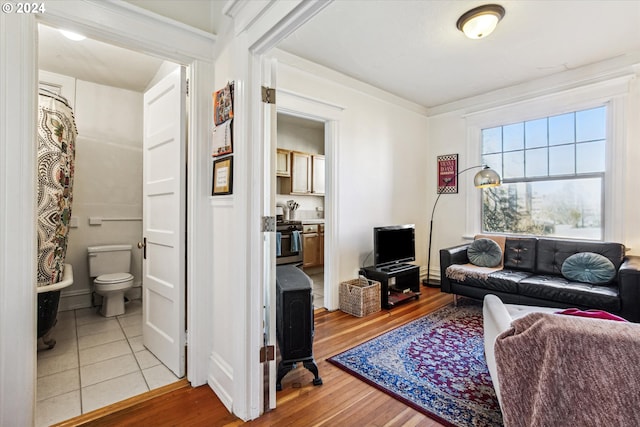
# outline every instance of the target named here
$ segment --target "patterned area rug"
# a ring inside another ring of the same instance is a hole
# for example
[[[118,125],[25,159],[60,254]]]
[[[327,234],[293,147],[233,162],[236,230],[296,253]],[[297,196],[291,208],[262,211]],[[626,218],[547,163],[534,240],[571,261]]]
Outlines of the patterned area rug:
[[[441,423],[454,426],[502,426],[502,418],[484,356],[482,313],[481,304],[464,299],[459,301],[458,307],[448,306],[426,316],[391,331],[329,359],[332,363]]]

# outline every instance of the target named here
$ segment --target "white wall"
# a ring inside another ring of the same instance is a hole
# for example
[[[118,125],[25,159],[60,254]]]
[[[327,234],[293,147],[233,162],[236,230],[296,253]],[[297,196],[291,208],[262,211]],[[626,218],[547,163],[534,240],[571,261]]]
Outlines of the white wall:
[[[410,223],[416,223],[416,248],[417,264],[426,265],[426,248],[424,243],[428,232],[426,219],[427,198],[424,184],[430,171],[424,165],[428,152],[427,141],[428,121],[426,115],[419,112],[420,108],[373,88],[360,84],[343,76],[340,82],[334,79],[336,73],[294,57],[292,62],[296,66],[287,65],[282,62],[293,59],[276,51],[279,58],[278,75],[278,87],[289,91],[344,107],[339,125],[339,140],[335,158],[331,160],[337,164],[338,192],[335,196],[338,210],[339,237],[336,245],[339,249],[340,269],[338,276],[340,281],[357,278],[358,270],[367,258],[367,264],[372,264],[372,259],[369,255],[373,249],[373,226]],[[337,293],[339,283],[331,283]]]
[[[77,138],[72,211],[72,215],[78,222],[78,227],[70,229],[66,261],[74,266],[74,284],[62,292],[60,310],[91,306],[92,286],[88,273],[87,246],[124,243],[132,245],[132,273],[135,277],[134,282],[138,288],[141,284],[141,254],[136,245],[142,235],[142,224],[141,220],[127,221],[104,221],[113,218],[142,218],[142,147],[143,99],[141,93],[97,84],[76,79],[76,99],[74,112],[78,134]],[[102,225],[88,225],[91,217],[103,219]],[[140,289],[133,289],[128,292],[129,298],[140,297]]]

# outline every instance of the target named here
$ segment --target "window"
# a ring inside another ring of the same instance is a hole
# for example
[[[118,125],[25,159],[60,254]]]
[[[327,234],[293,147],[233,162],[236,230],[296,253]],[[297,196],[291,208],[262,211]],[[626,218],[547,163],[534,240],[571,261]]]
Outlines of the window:
[[[595,108],[490,128],[482,130],[482,153],[483,163],[488,165],[501,175],[503,182],[502,186],[484,190],[482,198],[482,228],[484,232],[543,235],[556,237],[602,239],[604,234],[604,191],[607,106]]]

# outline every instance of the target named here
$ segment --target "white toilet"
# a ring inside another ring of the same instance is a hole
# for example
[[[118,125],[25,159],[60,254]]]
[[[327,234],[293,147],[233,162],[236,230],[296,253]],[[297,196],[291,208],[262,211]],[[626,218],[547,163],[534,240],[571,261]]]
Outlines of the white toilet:
[[[89,271],[90,277],[95,277],[94,284],[95,288],[95,292],[103,297],[102,306],[100,312],[104,317],[111,317],[124,314],[125,310],[124,303],[124,293],[133,286],[133,282],[134,276],[130,273],[132,245],[107,245],[105,246],[94,246],[88,247]]]

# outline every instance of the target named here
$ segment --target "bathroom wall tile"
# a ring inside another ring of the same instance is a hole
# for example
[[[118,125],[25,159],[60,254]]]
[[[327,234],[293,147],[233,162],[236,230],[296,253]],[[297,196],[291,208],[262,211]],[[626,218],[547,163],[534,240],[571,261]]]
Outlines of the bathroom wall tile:
[[[116,318],[110,318],[103,321],[95,322],[78,326],[77,331],[78,338],[84,336],[107,332],[114,330],[119,330],[120,326]]]
[[[98,345],[118,341],[126,338],[123,331],[119,328],[102,333],[84,336],[78,338],[78,348],[81,350]]]
[[[37,383],[37,400],[40,401],[55,396],[61,395],[80,388],[80,378],[78,369],[72,369],[62,372],[38,378]]]
[[[139,366],[142,370],[161,364],[161,363],[150,351],[146,350],[139,351],[134,354]]]
[[[81,401],[80,390],[74,390],[74,391],[49,398],[38,402],[36,409],[36,418],[35,427],[43,427],[81,415]]]
[[[83,366],[80,367],[80,375],[82,387],[84,387],[95,384],[121,376],[138,371],[139,368],[133,354],[127,354],[92,364]]]
[[[141,373],[138,371],[129,374],[82,388],[82,402],[83,414],[91,411],[120,401],[146,392],[149,390]]]
[[[80,366],[84,366],[107,360],[112,358],[129,354],[133,354],[127,340],[123,339],[118,341],[87,348],[80,351]]]
[[[150,390],[152,390],[178,381],[178,378],[167,368],[162,364],[153,367],[141,370]]]
[[[54,374],[72,369],[78,369],[79,365],[78,360],[78,351],[74,351],[57,356],[40,359],[37,362],[37,376],[38,378]]]

